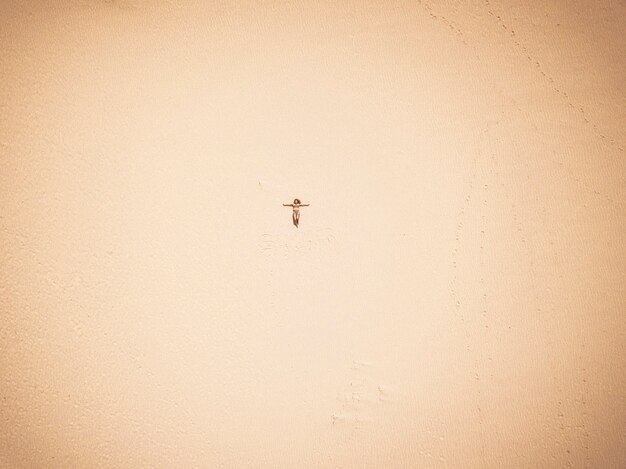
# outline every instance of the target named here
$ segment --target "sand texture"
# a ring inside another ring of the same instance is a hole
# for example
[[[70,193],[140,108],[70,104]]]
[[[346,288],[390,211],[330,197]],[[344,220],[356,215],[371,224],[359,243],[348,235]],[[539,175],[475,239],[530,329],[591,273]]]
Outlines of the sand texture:
[[[626,4],[622,1],[294,1],[0,0],[0,469],[183,468],[626,468]],[[297,196],[304,204],[298,229],[292,225],[289,204]]]

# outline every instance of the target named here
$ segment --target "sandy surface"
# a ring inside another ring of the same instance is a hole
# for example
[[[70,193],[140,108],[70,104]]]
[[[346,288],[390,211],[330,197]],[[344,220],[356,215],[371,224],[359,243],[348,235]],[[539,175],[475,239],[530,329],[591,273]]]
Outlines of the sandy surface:
[[[2,0],[0,7],[0,462],[1,468],[548,468],[626,468],[626,242],[626,28],[626,5],[619,1],[525,2],[316,2],[32,1]],[[299,229],[293,228],[288,203],[298,196],[305,204]]]

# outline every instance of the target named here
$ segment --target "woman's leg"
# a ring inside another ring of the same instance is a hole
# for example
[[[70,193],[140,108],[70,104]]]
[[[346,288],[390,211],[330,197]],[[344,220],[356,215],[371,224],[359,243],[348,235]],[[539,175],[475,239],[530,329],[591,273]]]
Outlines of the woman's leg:
[[[292,216],[293,223],[296,227],[298,226],[298,222],[296,213],[293,213]]]

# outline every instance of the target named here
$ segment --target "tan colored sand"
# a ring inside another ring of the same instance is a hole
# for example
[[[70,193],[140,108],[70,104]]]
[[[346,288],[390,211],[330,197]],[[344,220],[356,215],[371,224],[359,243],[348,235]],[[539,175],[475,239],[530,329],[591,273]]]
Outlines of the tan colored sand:
[[[3,1],[0,7],[0,465],[4,468],[548,468],[617,468],[626,466],[625,337],[626,285],[626,126],[626,7],[623,2],[291,2]],[[292,227],[287,204],[296,196],[305,201],[299,230]]]

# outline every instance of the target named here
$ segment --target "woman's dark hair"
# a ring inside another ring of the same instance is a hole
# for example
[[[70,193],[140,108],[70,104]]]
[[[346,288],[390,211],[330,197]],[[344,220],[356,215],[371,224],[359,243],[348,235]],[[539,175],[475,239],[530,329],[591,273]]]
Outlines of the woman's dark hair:
[[[296,198],[295,200],[294,198],[294,204],[300,204],[300,200]]]

